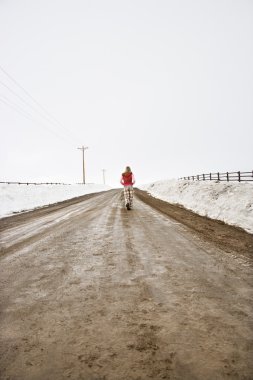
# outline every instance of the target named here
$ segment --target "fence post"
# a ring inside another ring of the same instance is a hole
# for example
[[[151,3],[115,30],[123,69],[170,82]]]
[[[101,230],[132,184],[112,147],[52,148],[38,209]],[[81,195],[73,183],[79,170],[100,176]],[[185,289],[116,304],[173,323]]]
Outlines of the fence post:
[[[218,171],[217,175],[218,177],[218,181],[220,181],[220,173]]]
[[[205,174],[203,174],[203,180],[205,180]]]
[[[227,181],[229,181],[229,173],[228,172],[226,173]]]
[[[212,180],[212,173],[210,173],[210,180]]]
[[[240,171],[238,171],[238,181],[241,182],[241,178]]]

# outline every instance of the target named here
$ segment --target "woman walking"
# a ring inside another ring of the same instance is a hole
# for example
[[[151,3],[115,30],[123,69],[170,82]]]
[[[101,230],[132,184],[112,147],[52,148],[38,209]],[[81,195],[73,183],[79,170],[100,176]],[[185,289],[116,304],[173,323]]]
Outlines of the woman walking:
[[[124,191],[125,205],[128,210],[130,210],[133,204],[133,186],[135,182],[135,179],[130,167],[128,165],[125,170],[122,174],[120,183],[124,186]]]

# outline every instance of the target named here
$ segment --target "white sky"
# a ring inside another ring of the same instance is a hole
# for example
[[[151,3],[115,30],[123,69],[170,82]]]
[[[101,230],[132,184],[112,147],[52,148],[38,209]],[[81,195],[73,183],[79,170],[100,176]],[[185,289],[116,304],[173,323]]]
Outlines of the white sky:
[[[253,170],[253,0],[247,0],[35,0],[0,0],[0,66],[31,94],[37,101],[65,127],[48,122],[42,117],[43,111],[0,70],[0,92],[1,160],[0,181],[11,180],[78,182],[82,181],[82,163],[81,152],[76,148],[83,145],[90,147],[86,152],[86,182],[102,183],[102,168],[106,169],[106,179],[108,184],[117,184],[121,173],[126,165],[130,165],[137,179],[137,184],[163,179],[216,171]],[[3,101],[23,112],[29,113],[28,119],[8,106]]]

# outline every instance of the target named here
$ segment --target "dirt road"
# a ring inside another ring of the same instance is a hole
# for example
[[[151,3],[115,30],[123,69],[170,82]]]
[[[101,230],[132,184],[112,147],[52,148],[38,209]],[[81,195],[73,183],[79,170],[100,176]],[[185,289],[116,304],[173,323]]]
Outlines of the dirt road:
[[[1,339],[0,378],[6,380],[61,380],[65,379],[96,380],[195,379],[203,380],[244,379],[253,379],[253,312],[252,259],[236,252],[231,254],[204,240],[193,230],[157,211],[136,198],[133,210],[127,211],[122,205],[121,194],[117,189],[97,195],[84,197],[81,203],[71,202],[1,220],[1,244],[0,269],[1,301],[0,327]]]

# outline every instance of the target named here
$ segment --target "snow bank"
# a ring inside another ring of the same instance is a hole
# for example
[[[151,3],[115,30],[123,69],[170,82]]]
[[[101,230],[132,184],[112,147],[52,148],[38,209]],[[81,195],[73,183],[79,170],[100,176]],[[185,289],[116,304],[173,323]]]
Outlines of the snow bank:
[[[29,210],[46,205],[47,205],[87,194],[109,190],[110,186],[92,184],[80,185],[32,185],[0,184],[0,217],[11,215],[13,212],[17,212]]]
[[[201,181],[164,180],[141,186],[141,190],[145,190],[153,196],[168,202],[181,205],[203,216],[223,221],[228,224],[240,227],[250,233],[253,233],[253,183],[245,182],[241,183]]]

